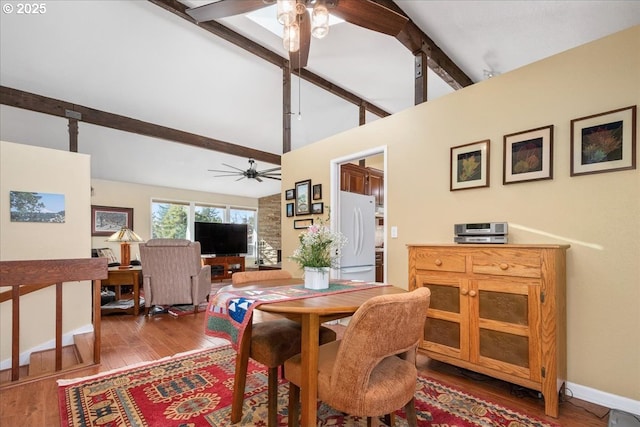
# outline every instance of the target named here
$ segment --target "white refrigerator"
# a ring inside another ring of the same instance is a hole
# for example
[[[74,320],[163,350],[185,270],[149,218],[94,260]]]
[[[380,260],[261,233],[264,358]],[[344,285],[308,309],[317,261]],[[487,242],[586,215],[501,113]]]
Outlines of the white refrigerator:
[[[339,270],[341,279],[352,280],[375,281],[375,196],[368,196],[355,193],[341,191],[339,202],[340,219],[339,226],[339,231],[347,237],[347,243],[342,250]]]

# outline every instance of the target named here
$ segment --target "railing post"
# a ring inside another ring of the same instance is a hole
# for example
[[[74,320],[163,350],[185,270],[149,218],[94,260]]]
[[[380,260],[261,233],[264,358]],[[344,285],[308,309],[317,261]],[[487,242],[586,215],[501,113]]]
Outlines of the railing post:
[[[56,285],[56,313],[55,352],[55,370],[58,371],[62,370],[62,318],[63,314],[62,305],[62,287],[63,283],[59,282]]]
[[[16,382],[19,378],[19,342],[20,326],[19,322],[20,316],[20,291],[19,287],[15,286],[12,289],[12,357],[11,380]]]
[[[101,280],[93,280],[93,315],[94,337],[94,341],[93,360],[94,364],[99,364],[101,359],[100,360],[101,337]]]

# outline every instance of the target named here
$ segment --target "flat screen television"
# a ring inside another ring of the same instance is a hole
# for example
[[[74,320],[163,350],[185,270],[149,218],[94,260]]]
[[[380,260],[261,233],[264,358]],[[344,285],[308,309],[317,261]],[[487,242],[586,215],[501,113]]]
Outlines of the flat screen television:
[[[208,255],[229,256],[243,254],[247,253],[248,228],[246,224],[218,223],[204,222],[195,222],[194,235],[194,240],[201,243],[201,255]]]

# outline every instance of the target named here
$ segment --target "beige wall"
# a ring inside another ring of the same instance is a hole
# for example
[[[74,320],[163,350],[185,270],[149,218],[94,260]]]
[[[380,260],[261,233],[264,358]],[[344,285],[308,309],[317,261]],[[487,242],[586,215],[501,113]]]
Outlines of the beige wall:
[[[171,188],[94,179],[90,182],[93,189],[91,200],[92,205],[134,208],[134,230],[142,239],[147,240],[151,237],[151,199],[157,199],[176,202],[195,202],[212,204],[220,206],[230,206],[244,208],[258,208],[258,199],[252,198]],[[120,258],[120,247],[118,243],[105,242],[107,237],[101,236],[95,236],[91,238],[93,248],[103,248],[108,247],[112,249],[116,257]],[[136,244],[131,247],[131,258],[135,259],[140,254]],[[253,259],[246,262],[253,263]]]
[[[0,147],[0,261],[17,260],[85,258],[90,257],[90,217],[89,213],[90,197],[90,158],[86,155],[12,143],[2,141]],[[21,324],[20,351],[37,348],[53,340],[55,336],[55,288],[51,287],[22,297],[20,319]],[[11,222],[9,208],[9,191],[19,191],[63,194],[65,198],[65,222],[60,224]],[[66,309],[63,318],[63,333],[91,331],[91,282],[73,282],[65,284],[63,291],[63,305]],[[11,301],[0,304],[0,360],[5,364],[11,353]]]
[[[568,381],[584,395],[594,392],[600,396],[608,393],[632,400],[635,409],[640,399],[640,213],[640,170],[633,170],[573,177],[569,176],[570,120],[640,103],[640,26],[474,85],[452,94],[286,154],[283,158],[283,189],[293,188],[295,181],[311,178],[314,184],[322,183],[325,202],[330,198],[330,160],[382,145],[387,147],[387,166],[385,170],[387,214],[385,224],[398,227],[398,239],[391,239],[387,233],[388,282],[406,288],[408,273],[407,243],[452,243],[454,223],[507,220],[510,227],[510,243],[569,243],[567,297]],[[502,184],[503,135],[554,124],[554,180],[520,183],[506,186]],[[449,192],[450,147],[490,139],[490,188]],[[293,219],[283,216],[283,256],[286,270],[296,271],[295,265],[286,259],[296,247],[298,231],[293,229]]]

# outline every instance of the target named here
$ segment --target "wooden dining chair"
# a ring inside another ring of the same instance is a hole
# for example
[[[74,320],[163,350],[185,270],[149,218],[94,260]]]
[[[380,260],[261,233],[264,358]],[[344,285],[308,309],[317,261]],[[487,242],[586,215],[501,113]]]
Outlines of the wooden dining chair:
[[[418,345],[423,339],[426,316],[430,301],[430,289],[421,287],[411,292],[373,297],[362,305],[354,314],[345,331],[342,339],[320,346],[318,362],[318,398],[338,411],[357,416],[367,417],[367,425],[371,426],[371,418],[394,413],[398,409],[404,407],[409,426],[417,426],[417,419],[414,395],[417,382],[416,353]],[[289,426],[298,426],[299,389],[301,384],[301,355],[296,355],[285,362],[285,377],[290,381],[289,408]]]
[[[283,318],[281,319],[269,320],[252,324],[249,357],[268,368],[268,426],[273,427],[277,426],[278,371],[285,361],[296,354],[300,353],[302,340],[301,325],[297,322]],[[289,279],[293,276],[285,270],[265,270],[261,271],[234,273],[232,277],[232,283],[234,287],[240,287],[248,285],[259,285],[261,281],[281,279]],[[319,333],[319,343],[324,344],[336,340],[336,333],[329,328],[321,326]],[[236,367],[244,370],[237,373],[236,377],[246,379],[246,365],[237,363]],[[233,423],[239,422],[239,419],[231,419]]]

